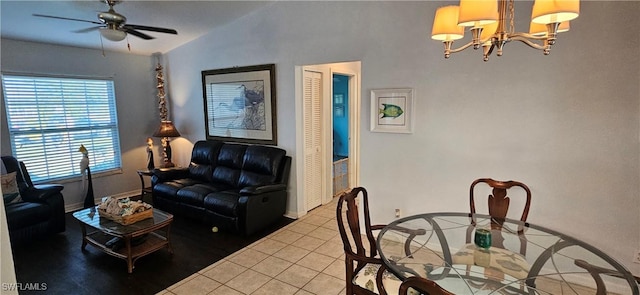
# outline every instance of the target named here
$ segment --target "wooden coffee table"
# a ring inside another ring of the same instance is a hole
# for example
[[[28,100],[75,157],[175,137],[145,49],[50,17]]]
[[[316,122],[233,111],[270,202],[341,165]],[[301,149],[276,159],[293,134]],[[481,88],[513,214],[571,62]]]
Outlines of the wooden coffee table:
[[[173,250],[170,242],[170,227],[173,220],[173,215],[154,208],[153,211],[153,218],[145,219],[129,225],[123,225],[103,217],[100,217],[95,206],[75,212],[72,216],[80,222],[83,238],[81,249],[84,251],[87,244],[91,244],[105,253],[127,261],[128,272],[132,273],[136,260],[146,255],[154,252],[165,247],[168,248],[169,253],[173,254]],[[123,246],[116,249],[105,245],[114,238],[119,238],[123,240]],[[87,227],[94,231],[88,232]]]

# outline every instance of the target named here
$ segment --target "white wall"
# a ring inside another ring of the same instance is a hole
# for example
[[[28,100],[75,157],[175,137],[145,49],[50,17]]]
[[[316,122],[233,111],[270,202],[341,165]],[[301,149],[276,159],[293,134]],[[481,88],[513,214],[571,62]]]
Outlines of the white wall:
[[[1,58],[0,63],[2,72],[26,73],[98,77],[114,77],[123,167],[122,173],[106,176],[93,173],[94,196],[98,198],[109,195],[125,193],[139,193],[141,185],[136,170],[146,168],[146,138],[152,135],[159,123],[157,92],[155,81],[155,60],[148,56],[109,52],[103,58],[102,51],[94,50],[1,39]],[[63,193],[67,210],[82,208],[84,197],[82,193],[82,182],[79,178],[64,183]],[[11,146],[4,111],[2,111],[1,138],[0,152],[4,155],[11,155]],[[157,150],[155,154],[156,164],[160,165],[160,140],[155,138]],[[0,104],[4,110],[4,99]]]
[[[475,178],[488,177],[504,180],[512,179],[524,182],[532,189],[534,198],[529,221],[567,233],[601,248],[640,275],[640,265],[631,263],[632,255],[640,246],[639,128],[640,21],[636,16],[640,2],[582,1],[581,17],[573,22],[570,32],[561,34],[549,57],[522,44],[508,44],[503,57],[494,56],[485,64],[479,52],[464,51],[445,61],[442,55],[442,44],[429,39],[434,10],[439,6],[453,2],[291,2],[283,1],[250,15],[170,52],[166,57],[170,98],[173,104],[173,118],[184,138],[175,142],[174,151],[190,150],[191,144],[205,136],[200,70],[270,63],[276,63],[278,143],[291,155],[296,155],[294,115],[294,69],[296,65],[315,64],[343,61],[362,61],[362,81],[361,184],[370,191],[372,220],[379,223],[389,222],[394,216],[392,208],[400,208],[406,214],[434,211],[468,211],[468,186]],[[372,88],[410,87],[415,89],[417,118],[414,135],[373,133],[368,131],[370,103],[367,95]],[[531,2],[516,1],[517,30],[526,31]],[[295,194],[296,174],[293,170],[288,210],[295,213],[300,197]],[[188,164],[188,153],[176,152],[174,163]]]

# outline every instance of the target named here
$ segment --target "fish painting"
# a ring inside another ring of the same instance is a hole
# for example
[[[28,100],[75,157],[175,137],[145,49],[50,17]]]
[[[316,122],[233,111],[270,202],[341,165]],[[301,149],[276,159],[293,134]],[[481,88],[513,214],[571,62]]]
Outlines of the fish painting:
[[[387,117],[392,118],[396,118],[400,116],[404,113],[403,109],[399,106],[392,104],[384,104],[385,103],[382,104],[384,108],[379,109],[379,114],[383,114],[382,118],[386,118]]]

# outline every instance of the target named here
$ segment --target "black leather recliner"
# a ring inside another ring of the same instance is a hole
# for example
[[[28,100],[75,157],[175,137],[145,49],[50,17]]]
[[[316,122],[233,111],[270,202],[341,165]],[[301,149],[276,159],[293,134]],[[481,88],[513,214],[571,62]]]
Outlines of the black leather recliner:
[[[23,162],[20,162],[15,158],[11,156],[2,156],[1,158],[8,173],[16,171],[16,180],[21,197],[23,201],[17,203],[5,204],[7,223],[12,246],[23,244],[30,241],[43,238],[53,234],[65,231],[65,214],[64,199],[62,194],[63,186],[55,184],[34,185]]]
[[[191,217],[218,228],[250,235],[282,218],[286,210],[287,191],[291,160],[284,150],[276,147],[227,143],[219,141],[197,141],[192,150],[191,162],[188,168],[154,169],[152,179],[152,187],[153,206],[172,213]]]

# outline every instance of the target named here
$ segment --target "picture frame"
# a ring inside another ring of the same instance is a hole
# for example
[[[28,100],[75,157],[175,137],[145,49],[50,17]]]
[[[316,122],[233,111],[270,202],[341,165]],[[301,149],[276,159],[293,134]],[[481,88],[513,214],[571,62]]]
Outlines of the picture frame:
[[[344,107],[343,105],[338,105],[334,106],[334,116],[337,117],[343,117],[345,116]]]
[[[411,88],[395,88],[391,89],[377,89],[371,90],[371,122],[370,131],[375,132],[402,133],[413,133],[415,100],[414,99],[415,91]]]
[[[256,144],[277,145],[275,64],[258,65],[201,71],[204,108],[206,139]]]

